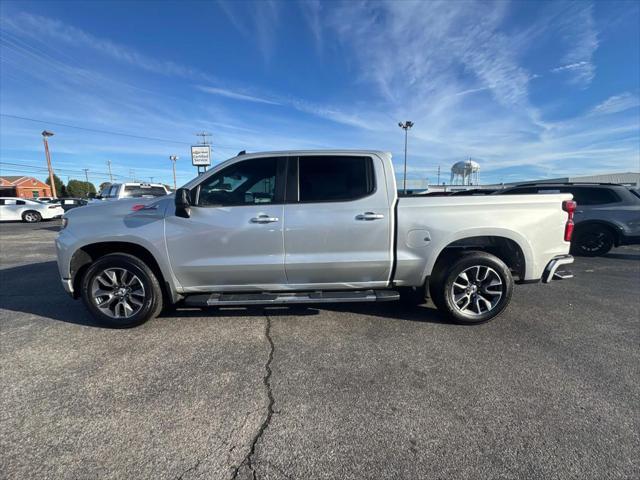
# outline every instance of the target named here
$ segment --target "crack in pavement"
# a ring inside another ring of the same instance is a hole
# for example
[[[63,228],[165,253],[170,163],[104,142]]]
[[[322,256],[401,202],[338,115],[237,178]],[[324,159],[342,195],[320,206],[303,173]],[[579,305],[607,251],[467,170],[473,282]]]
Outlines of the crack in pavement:
[[[272,393],[270,380],[272,373],[271,364],[274,356],[275,346],[271,336],[271,319],[265,312],[265,335],[270,347],[269,355],[265,364],[265,374],[263,377],[263,381],[268,397],[267,413],[257,432],[251,442],[249,450],[243,460],[233,471],[231,480],[235,480],[243,467],[247,468],[251,473],[251,479],[257,480],[257,474],[253,462],[253,458],[255,454],[256,445],[268,427],[274,412],[274,405],[275,401]]]

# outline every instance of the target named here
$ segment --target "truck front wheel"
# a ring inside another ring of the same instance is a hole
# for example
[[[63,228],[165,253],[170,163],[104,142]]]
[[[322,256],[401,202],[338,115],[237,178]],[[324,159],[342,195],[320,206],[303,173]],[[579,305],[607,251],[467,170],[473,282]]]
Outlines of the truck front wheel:
[[[100,323],[113,328],[126,328],[139,325],[159,314],[162,308],[162,293],[160,285],[154,273],[148,266],[135,256],[122,253],[115,253],[102,256],[90,266],[82,279],[81,286],[81,296],[86,306]]]
[[[510,270],[499,258],[485,252],[473,252],[457,258],[451,264],[441,266],[444,270],[436,273],[433,277],[439,281],[431,285],[431,292],[433,300],[437,307],[448,315],[454,322],[464,324],[474,324],[486,322],[501,314],[509,303],[512,295],[514,282]]]

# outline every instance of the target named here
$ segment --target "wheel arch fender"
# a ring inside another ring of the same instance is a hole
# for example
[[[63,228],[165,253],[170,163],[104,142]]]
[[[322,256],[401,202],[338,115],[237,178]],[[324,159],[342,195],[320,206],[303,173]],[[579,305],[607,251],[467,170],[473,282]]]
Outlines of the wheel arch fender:
[[[25,218],[23,217],[28,213],[34,213],[43,218],[43,214],[36,209],[30,208],[26,208],[20,212],[20,214],[21,218]]]
[[[608,230],[613,234],[615,246],[619,246],[621,239],[621,233],[622,227],[612,222],[604,220],[596,219],[591,220],[585,220],[575,224],[575,230],[573,234],[573,239],[581,232],[591,227],[597,227],[604,228]]]
[[[136,242],[120,239],[98,241],[96,242],[88,242],[78,247],[71,256],[70,263],[70,271],[75,296],[79,291],[79,283],[83,273],[94,260],[111,253],[126,253],[135,256],[148,265],[157,277],[167,299],[174,303],[180,299],[177,289],[178,284],[168,265],[162,261],[162,256],[154,253],[156,249],[150,245],[142,244],[138,239]]]
[[[441,260],[448,250],[454,247],[462,246],[465,241],[470,241],[470,249],[485,251],[492,253],[487,242],[496,241],[506,241],[517,248],[517,252],[522,258],[522,265],[518,267],[521,278],[530,278],[535,270],[536,261],[533,248],[529,240],[519,233],[512,230],[500,228],[479,228],[475,229],[468,229],[459,231],[441,240],[433,250],[433,254],[428,257],[423,273],[423,280],[432,274],[438,261]],[[498,255],[496,255],[504,261],[505,259]],[[510,262],[505,261],[508,266]]]

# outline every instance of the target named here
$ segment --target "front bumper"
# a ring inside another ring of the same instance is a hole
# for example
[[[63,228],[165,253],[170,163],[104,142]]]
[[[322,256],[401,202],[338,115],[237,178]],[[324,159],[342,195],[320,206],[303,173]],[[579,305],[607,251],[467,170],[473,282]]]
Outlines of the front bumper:
[[[71,279],[67,279],[61,278],[61,282],[65,291],[70,295],[75,298],[73,286],[73,283]]]
[[[568,254],[555,257],[548,263],[543,273],[542,280],[543,283],[548,283],[554,280],[559,280],[573,278],[573,274],[569,271],[559,268],[565,265],[572,264],[574,261],[574,257]]]

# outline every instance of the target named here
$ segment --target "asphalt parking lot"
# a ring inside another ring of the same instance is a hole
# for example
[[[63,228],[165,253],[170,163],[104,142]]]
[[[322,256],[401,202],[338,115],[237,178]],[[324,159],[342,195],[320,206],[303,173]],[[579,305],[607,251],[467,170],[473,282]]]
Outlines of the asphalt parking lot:
[[[621,248],[602,258],[576,260],[573,279],[551,285],[517,285],[510,310],[492,323],[470,327],[449,324],[430,306],[406,308],[398,304],[356,304],[316,309],[178,310],[132,330],[110,330],[96,326],[81,303],[68,297],[59,283],[53,243],[59,222],[35,224],[0,224],[1,462],[1,478],[307,479],[524,478],[640,478],[640,420],[640,247]]]

